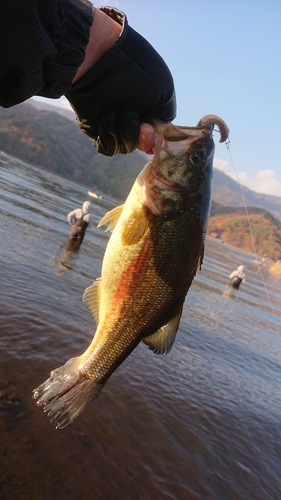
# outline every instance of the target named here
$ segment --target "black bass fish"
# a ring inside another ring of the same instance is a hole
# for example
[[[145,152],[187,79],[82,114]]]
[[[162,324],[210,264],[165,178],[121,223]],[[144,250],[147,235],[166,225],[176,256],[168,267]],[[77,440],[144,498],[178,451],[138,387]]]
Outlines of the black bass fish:
[[[194,127],[182,127],[154,122],[157,138],[152,159],[138,176],[125,203],[107,213],[100,222],[99,226],[109,223],[108,230],[113,231],[108,243],[103,260],[101,277],[85,290],[83,300],[94,318],[97,326],[93,341],[84,353],[51,372],[50,377],[32,392],[38,406],[42,406],[55,427],[60,429],[71,423],[99,394],[109,377],[142,340],[156,354],[168,353],[173,345],[180,322],[184,300],[198,268],[202,262],[211,198],[214,146],[212,135],[214,124],[219,127],[222,142],[228,138],[228,128],[221,118],[208,114]]]

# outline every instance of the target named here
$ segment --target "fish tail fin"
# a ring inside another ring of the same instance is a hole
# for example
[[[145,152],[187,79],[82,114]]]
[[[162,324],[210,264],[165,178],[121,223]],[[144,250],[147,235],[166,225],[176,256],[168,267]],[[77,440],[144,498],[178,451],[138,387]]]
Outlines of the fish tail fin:
[[[103,387],[103,384],[99,384],[85,376],[81,369],[78,362],[78,358],[72,358],[64,365],[56,369],[50,373],[50,377],[33,391],[33,398],[37,400],[36,404],[44,409],[50,419],[51,423],[58,429],[62,429],[74,421],[87,407],[92,400],[98,397]]]

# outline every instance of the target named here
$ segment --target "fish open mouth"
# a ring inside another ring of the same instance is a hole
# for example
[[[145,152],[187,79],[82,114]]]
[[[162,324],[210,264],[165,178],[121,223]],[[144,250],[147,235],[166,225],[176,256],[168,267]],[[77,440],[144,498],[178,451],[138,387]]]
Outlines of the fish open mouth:
[[[229,129],[225,122],[221,118],[216,115],[208,114],[201,118],[196,126],[180,126],[172,124],[162,124],[156,121],[155,120],[153,124],[156,131],[162,135],[162,139],[170,143],[177,142],[189,139],[190,143],[200,138],[201,138],[205,135],[212,135],[213,130],[216,124],[218,128],[220,133],[220,138],[219,142],[225,142],[229,135]]]

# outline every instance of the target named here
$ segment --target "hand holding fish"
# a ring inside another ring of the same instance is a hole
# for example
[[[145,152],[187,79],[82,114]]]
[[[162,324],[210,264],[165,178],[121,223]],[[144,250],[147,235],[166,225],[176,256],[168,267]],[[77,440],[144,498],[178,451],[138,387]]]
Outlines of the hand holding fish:
[[[228,138],[228,129],[223,120],[214,115],[208,115],[201,119],[196,127],[182,127],[154,122],[155,137],[154,156],[138,176],[124,205],[113,209],[102,218],[98,226],[108,223],[107,230],[113,231],[108,243],[103,260],[101,277],[85,290],[83,300],[95,320],[97,327],[93,340],[85,352],[51,373],[49,378],[32,392],[38,406],[42,406],[56,428],[63,428],[72,422],[99,394],[109,377],[137,346],[142,341],[156,354],[168,353],[173,345],[179,325],[185,298],[198,268],[202,264],[205,238],[211,201],[214,146],[212,135],[214,124],[219,127],[222,142]]]

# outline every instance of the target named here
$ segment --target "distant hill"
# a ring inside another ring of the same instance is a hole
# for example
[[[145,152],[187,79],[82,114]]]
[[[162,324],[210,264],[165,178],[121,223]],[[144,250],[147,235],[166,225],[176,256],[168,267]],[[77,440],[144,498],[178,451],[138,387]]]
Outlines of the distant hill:
[[[46,103],[42,101],[38,101],[33,98],[30,99],[26,101],[26,103],[31,105],[37,109],[51,112],[55,112],[73,122],[77,121],[76,120],[76,116],[73,110],[66,109],[62,107],[49,104]]]
[[[120,155],[110,158],[98,154],[90,140],[79,128],[74,120],[74,114],[66,110],[32,100],[9,109],[0,108],[0,149],[29,163],[43,168],[91,188],[95,186],[100,190],[120,200],[124,201],[130,190],[136,177],[146,162],[145,157],[137,152],[126,155]],[[219,170],[215,169],[214,177],[212,210],[208,230],[209,235],[219,237],[225,242],[250,252],[253,252],[249,228],[239,184]],[[281,198],[257,193],[243,186],[244,196],[250,216],[257,253],[262,256],[266,254],[273,259],[280,259],[281,237]]]
[[[214,201],[222,205],[235,207],[244,206],[240,185],[234,180],[219,170],[214,168],[213,197]],[[262,207],[269,211],[277,218],[281,220],[281,196],[279,197],[258,193],[247,188],[248,187],[243,186],[243,193],[247,207],[254,206]]]

